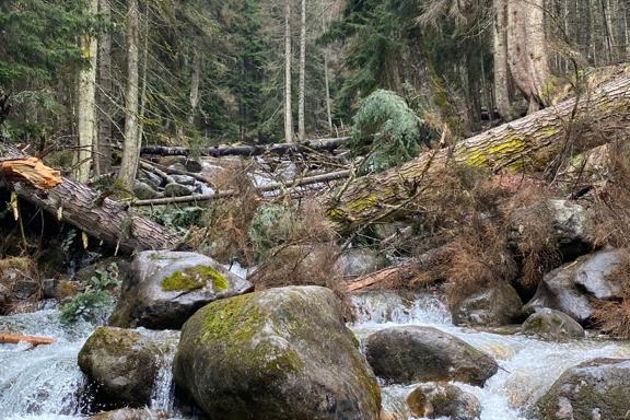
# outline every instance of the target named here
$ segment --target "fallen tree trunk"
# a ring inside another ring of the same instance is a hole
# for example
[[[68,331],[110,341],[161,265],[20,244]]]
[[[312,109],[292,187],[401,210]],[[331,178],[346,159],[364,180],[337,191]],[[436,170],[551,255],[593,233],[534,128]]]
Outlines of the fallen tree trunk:
[[[121,203],[110,199],[84,184],[73,181],[67,178],[59,177],[58,185],[43,187],[32,181],[35,176],[32,172],[29,178],[13,171],[5,179],[6,184],[16,192],[18,196],[55,215],[58,219],[71,224],[92,236],[126,253],[130,253],[137,250],[174,248],[180,241],[179,237],[162,226],[144,217],[135,214]],[[14,147],[0,143],[0,155],[6,157],[5,162],[30,160],[32,162],[37,158],[21,156],[21,152]],[[39,170],[47,174],[50,169],[41,163]]]
[[[280,143],[268,145],[248,145],[228,146],[204,148],[198,151],[193,152],[190,148],[162,146],[146,146],[141,149],[141,155],[172,156],[187,156],[195,153],[204,156],[220,157],[232,155],[237,156],[254,156],[266,154],[276,154],[280,155],[294,153],[307,152],[312,150],[321,151],[334,151],[340,147],[349,140],[349,137],[339,137],[341,138],[319,139],[307,140],[301,143]]]
[[[382,173],[359,178],[345,189],[328,198],[328,216],[338,224],[338,230],[347,232],[374,222],[392,219],[404,213],[404,205],[413,200],[421,203],[423,198],[439,196],[440,192],[440,177],[446,167],[465,166],[488,170],[498,174],[503,171],[526,172],[542,172],[551,163],[569,150],[577,152],[584,147],[593,147],[609,140],[612,134],[627,132],[630,126],[630,66],[621,69],[614,80],[598,87],[576,99],[571,99],[512,122],[500,126],[463,141],[450,148],[429,152],[401,166],[390,169]]]
[[[21,335],[11,334],[0,334],[0,343],[17,344],[21,342],[26,342],[36,346],[39,345],[47,345],[55,343],[56,340],[54,338],[34,336]]]

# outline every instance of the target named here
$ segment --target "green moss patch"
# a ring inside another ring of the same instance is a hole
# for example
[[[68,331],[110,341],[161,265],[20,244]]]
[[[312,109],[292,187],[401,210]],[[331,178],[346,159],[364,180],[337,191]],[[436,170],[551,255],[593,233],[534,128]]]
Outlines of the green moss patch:
[[[163,291],[193,291],[205,287],[210,281],[215,292],[222,292],[228,290],[230,286],[229,280],[215,269],[209,266],[196,266],[181,271],[177,271],[162,280],[161,285]]]

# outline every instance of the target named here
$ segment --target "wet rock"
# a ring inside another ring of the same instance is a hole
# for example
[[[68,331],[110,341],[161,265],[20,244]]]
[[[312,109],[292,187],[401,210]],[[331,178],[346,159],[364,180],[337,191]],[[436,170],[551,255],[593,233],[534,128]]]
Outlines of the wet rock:
[[[176,183],[168,183],[164,188],[164,196],[169,197],[176,197],[185,196],[193,194],[194,191],[195,190],[187,186]]]
[[[194,186],[197,182],[196,179],[188,175],[177,175],[175,174],[170,176],[178,183],[184,185],[190,186]]]
[[[154,329],[179,329],[187,319],[203,306],[210,302],[248,292],[253,286],[247,281],[240,278],[212,259],[198,253],[165,251],[146,251],[138,254],[133,260],[128,278],[124,279],[120,300],[109,322],[113,325],[124,327],[133,327],[142,326]]]
[[[172,417],[166,412],[150,410],[145,408],[146,409],[122,409],[100,413],[89,418],[89,420],[151,420],[168,419]]]
[[[546,307],[564,312],[583,325],[589,323],[592,313],[592,308],[590,302],[591,297],[607,300],[621,298],[619,283],[609,277],[621,261],[622,251],[614,249],[607,249],[580,258],[574,262],[563,266],[546,274],[539,286],[534,296],[523,309],[528,313],[532,313],[539,309]]]
[[[542,420],[589,420],[622,419],[627,418],[630,407],[630,359],[595,359],[567,370],[554,384],[544,397],[539,400],[536,405]]]
[[[30,312],[36,310],[38,302],[43,295],[42,289],[42,285],[38,277],[34,262],[28,258],[7,258],[0,260],[0,315],[7,315],[15,313]]]
[[[368,248],[354,248],[346,251],[341,255],[337,261],[337,264],[341,273],[344,278],[354,278],[374,272],[384,267],[387,264],[385,258],[380,255],[375,251]]]
[[[498,282],[497,284],[488,289],[484,290],[465,299],[452,307],[453,320],[456,325],[483,326],[494,327],[512,324],[521,321],[523,317],[522,307],[523,303],[514,287],[505,282]]]
[[[142,200],[147,199],[152,199],[159,198],[163,195],[161,194],[146,183],[140,181],[136,181],[134,185],[133,191],[133,195],[137,198]]]
[[[458,387],[454,385],[445,383],[431,383],[429,384],[423,384],[410,393],[406,400],[413,416],[424,418],[448,418],[452,420],[478,420],[481,413],[481,406],[478,400],[473,394],[463,391]]]
[[[581,325],[568,315],[562,312],[547,308],[542,308],[527,318],[522,327],[522,332],[528,335],[534,335],[548,339],[579,338],[584,337],[585,333]]]
[[[178,338],[178,332],[166,331],[150,335],[146,332],[110,327],[100,327],[91,335],[82,348],[78,357],[78,364],[81,369],[90,379],[97,389],[98,399],[117,407],[141,407],[149,403],[160,367],[163,362],[161,355],[168,354],[168,350],[176,345]]]
[[[368,337],[366,343],[366,356],[375,373],[390,383],[410,384],[416,382],[441,381],[457,381],[482,386],[486,380],[497,372],[499,365],[489,356],[457,338],[434,328],[415,326],[400,326],[385,329],[377,332]]]
[[[352,333],[344,324],[339,303],[333,292],[322,287],[307,286],[271,289],[214,302],[201,309],[184,325],[174,364],[174,377],[177,385],[186,391],[211,418],[276,420],[303,419],[357,419],[373,420],[379,418],[380,404],[380,390],[373,374],[358,349],[358,344]]]

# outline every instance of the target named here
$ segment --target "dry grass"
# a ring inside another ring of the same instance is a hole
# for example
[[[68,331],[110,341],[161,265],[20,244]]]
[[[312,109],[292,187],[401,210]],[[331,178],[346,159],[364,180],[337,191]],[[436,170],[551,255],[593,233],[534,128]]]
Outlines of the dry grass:
[[[593,302],[595,323],[601,330],[614,336],[625,339],[630,339],[630,249],[628,249],[622,260],[615,270],[610,274],[609,279],[619,283],[621,287],[621,293],[622,299],[619,301],[612,301],[594,300]]]

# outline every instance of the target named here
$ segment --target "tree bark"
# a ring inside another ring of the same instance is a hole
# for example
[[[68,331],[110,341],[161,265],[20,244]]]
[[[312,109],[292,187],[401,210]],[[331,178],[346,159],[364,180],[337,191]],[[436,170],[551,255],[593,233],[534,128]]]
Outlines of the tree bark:
[[[112,45],[112,37],[110,32],[106,31],[101,36],[98,45],[99,90],[97,95],[99,107],[97,146],[95,149],[98,153],[95,162],[95,171],[97,175],[109,173],[111,169],[111,146],[110,148],[112,133],[112,102],[111,98],[113,93],[112,72],[112,59],[111,55]],[[111,11],[110,0],[100,0],[100,13],[105,21],[111,20]]]
[[[301,12],[300,35],[300,39],[299,88],[298,111],[298,137],[300,142],[306,138],[305,129],[305,91],[306,87],[305,83],[306,61],[306,0],[301,0]]]
[[[453,148],[437,150],[424,154],[410,162],[382,173],[363,177],[351,184],[347,189],[336,193],[328,199],[328,216],[338,223],[339,231],[350,231],[360,226],[394,218],[404,211],[403,206],[411,200],[421,203],[423,198],[434,197],[440,194],[440,178],[445,168],[460,165],[489,170],[496,173],[504,171],[543,171],[563,151],[571,132],[575,133],[576,127],[580,128],[580,138],[590,140],[589,148],[604,142],[615,132],[627,132],[630,121],[630,67],[626,67],[615,80],[601,86],[578,100],[572,99],[542,110],[523,118],[490,130],[456,144]],[[580,144],[575,144],[577,152]]]
[[[254,156],[266,154],[277,154],[281,155],[286,154],[306,152],[313,150],[320,151],[327,151],[331,152],[341,147],[349,141],[350,137],[341,137],[339,138],[307,140],[301,144],[289,143],[280,143],[268,145],[243,145],[206,148],[196,152],[203,156],[219,157],[232,155],[241,156]],[[161,146],[146,146],[141,149],[141,155],[148,155],[171,156],[187,156],[191,154],[190,149],[181,147]]]
[[[190,103],[190,112],[188,120],[189,124],[192,125],[194,124],[196,112],[198,106],[199,100],[199,96],[201,73],[201,59],[200,54],[197,48],[194,48],[193,53],[192,65],[191,84],[189,97]]]
[[[495,102],[499,115],[506,121],[511,120],[511,108],[509,92],[509,84],[508,79],[509,75],[507,47],[507,0],[493,0],[494,16],[493,29],[494,49],[493,53],[494,61],[494,92]]]
[[[78,111],[78,143],[79,149],[77,155],[77,164],[75,170],[75,174],[76,178],[84,182],[88,180],[93,159],[96,131],[96,91],[97,53],[97,39],[91,34],[87,33],[81,35],[81,51],[84,59],[87,63],[81,70],[79,76],[77,113]],[[87,9],[90,15],[95,16],[98,12],[98,0],[87,0]]]
[[[285,32],[284,36],[285,48],[285,83],[284,106],[284,120],[285,142],[288,143],[293,143],[293,132],[292,109],[292,96],[291,87],[292,82],[291,71],[291,60],[292,56],[291,39],[291,0],[285,0]]]
[[[127,18],[127,81],[124,136],[123,155],[118,178],[123,186],[129,190],[133,188],[137,172],[139,159],[140,145],[138,140],[139,82],[139,13],[137,0],[130,0],[129,5],[129,12]]]
[[[544,15],[544,0],[507,0],[508,4],[508,53],[511,75],[517,86],[529,103],[528,113],[534,112],[548,105],[549,100],[545,91],[550,74],[545,36]]]
[[[4,180],[20,197],[53,214],[60,220],[71,224],[95,238],[108,244],[125,253],[150,249],[171,249],[179,244],[180,238],[162,226],[144,217],[137,215],[122,203],[112,200],[83,184],[63,177],[53,183],[47,182],[43,184],[21,174],[19,178],[9,177]],[[21,152],[12,146],[0,144],[0,155],[11,158],[23,157]]]
[[[326,104],[327,118],[328,124],[329,134],[332,134],[333,130],[333,126],[331,104],[331,99],[329,79],[328,62],[328,52],[324,49],[324,72],[325,86]]]

